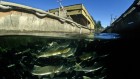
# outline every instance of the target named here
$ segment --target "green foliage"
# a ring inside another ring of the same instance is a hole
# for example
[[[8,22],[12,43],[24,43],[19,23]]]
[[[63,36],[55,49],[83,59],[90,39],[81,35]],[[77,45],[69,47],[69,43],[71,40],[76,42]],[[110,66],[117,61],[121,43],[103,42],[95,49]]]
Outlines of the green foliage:
[[[95,21],[95,32],[98,33],[102,32],[104,29],[101,23],[101,21]]]
[[[96,26],[95,27],[96,29],[103,28],[101,24],[101,21],[96,21]]]

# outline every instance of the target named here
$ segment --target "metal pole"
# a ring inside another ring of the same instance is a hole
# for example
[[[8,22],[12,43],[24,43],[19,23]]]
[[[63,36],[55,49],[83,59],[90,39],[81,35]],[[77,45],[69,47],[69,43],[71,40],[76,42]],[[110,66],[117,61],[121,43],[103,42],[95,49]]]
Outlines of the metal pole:
[[[63,1],[61,0],[57,0],[57,2],[59,2],[60,7],[64,8],[63,7],[61,2]]]

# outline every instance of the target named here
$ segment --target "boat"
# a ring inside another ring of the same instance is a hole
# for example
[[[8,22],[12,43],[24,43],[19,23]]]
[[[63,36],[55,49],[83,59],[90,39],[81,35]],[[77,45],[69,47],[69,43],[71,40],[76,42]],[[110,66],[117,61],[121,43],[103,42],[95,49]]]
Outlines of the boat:
[[[87,20],[91,19],[90,20],[88,23],[88,26],[84,25],[81,24],[75,21],[69,16],[67,15],[67,11],[63,9],[66,9],[61,7],[59,9],[58,15],[56,15],[57,13],[56,11],[55,14],[51,12],[42,10],[41,9],[33,8],[28,6],[15,3],[3,1],[1,1],[0,4],[0,36],[11,35],[22,35],[37,36],[41,36],[58,37],[69,37],[67,38],[75,37],[88,38],[89,38],[89,35],[91,39],[91,33],[93,36],[94,29],[94,25],[95,25],[90,16],[88,16]],[[80,13],[83,14],[86,16],[87,11],[86,13]],[[84,11],[82,8],[83,8],[83,4],[82,6],[81,11]],[[92,29],[91,26],[89,24],[90,23],[92,23]],[[73,18],[77,18],[79,17],[75,17]],[[73,7],[72,5],[71,7]]]

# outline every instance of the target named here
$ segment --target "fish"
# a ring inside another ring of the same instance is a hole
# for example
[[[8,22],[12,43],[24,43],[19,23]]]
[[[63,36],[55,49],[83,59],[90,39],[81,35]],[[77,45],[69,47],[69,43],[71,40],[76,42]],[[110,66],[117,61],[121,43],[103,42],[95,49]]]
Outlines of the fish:
[[[15,53],[15,55],[25,54],[26,53],[30,52],[30,49],[28,49],[24,50],[25,51]]]
[[[53,79],[69,79],[66,77],[53,77]],[[47,78],[43,77],[43,78],[40,79],[49,79],[51,78]]]
[[[69,56],[74,56],[75,51],[76,53],[76,48],[71,48],[71,50],[66,53],[64,53],[61,55],[60,56],[64,58],[71,57]]]
[[[90,77],[84,76],[83,75],[83,79],[92,79]]]
[[[69,42],[66,42],[58,45],[61,46],[59,47],[65,48],[69,46],[71,42],[67,41]]]
[[[79,57],[81,61],[82,59],[82,61],[90,59],[94,57],[95,59],[96,55],[96,52],[91,52],[93,53],[85,53],[80,56]]]
[[[69,79],[66,77],[55,77],[57,78],[53,78],[56,79]]]
[[[84,71],[86,73],[94,72],[102,68],[102,67],[95,68],[93,67],[84,67],[86,68],[82,68],[78,70],[75,71]]]
[[[50,47],[60,47],[58,48],[62,47],[60,48],[65,48],[69,46],[71,42],[67,41],[69,42],[66,42],[58,44],[57,42],[54,42],[48,43],[49,48]]]
[[[67,42],[58,44],[57,42],[52,42],[47,44],[49,45],[48,49],[44,52],[41,52],[37,55],[35,56],[38,58],[43,57],[47,57],[59,55],[63,53],[67,53],[71,48],[67,47],[69,46],[71,42]]]
[[[108,79],[107,76],[96,76],[91,79]]]
[[[92,54],[91,53],[87,53],[89,54],[86,54],[79,56],[80,60],[87,60],[91,58],[92,58]]]
[[[71,49],[72,48],[66,48],[64,49],[52,50],[46,52],[40,55],[39,54],[37,58],[45,57],[56,56],[62,54],[68,53]]]
[[[83,62],[79,62],[81,63],[75,63],[74,70],[77,70],[75,71],[82,69],[82,66],[79,65]]]
[[[11,64],[11,65],[6,66],[9,68],[16,66],[15,65],[15,64]]]
[[[52,79],[54,76],[54,74],[61,72],[61,69],[64,67],[62,66],[46,66],[42,67],[38,66],[35,66],[33,70],[30,72],[34,75],[44,76],[43,75],[49,76],[49,74]]]
[[[100,66],[97,67],[95,66],[89,67],[83,67],[79,65],[82,63],[75,63],[77,64],[73,67],[75,67],[74,70],[77,71],[82,71],[86,73],[92,72],[92,73],[104,67]]]
[[[71,67],[65,66],[64,65],[58,66],[46,66],[42,67],[35,65],[32,71],[30,72],[34,75],[43,76],[51,76],[49,77],[53,78],[55,74],[58,75],[62,73],[63,72],[68,73],[72,71]]]
[[[56,42],[52,42],[47,44],[49,45],[47,46],[51,47],[58,46],[58,43]]]

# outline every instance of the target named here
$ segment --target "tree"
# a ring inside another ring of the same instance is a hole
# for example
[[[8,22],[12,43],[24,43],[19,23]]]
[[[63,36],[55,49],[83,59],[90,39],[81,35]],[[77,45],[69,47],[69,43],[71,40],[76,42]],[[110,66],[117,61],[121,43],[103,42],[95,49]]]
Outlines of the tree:
[[[96,25],[95,28],[98,29],[103,28],[101,24],[101,21],[96,21]]]
[[[101,21],[95,21],[96,25],[95,23],[95,30],[96,32],[100,32],[104,30],[104,28],[102,26]]]

